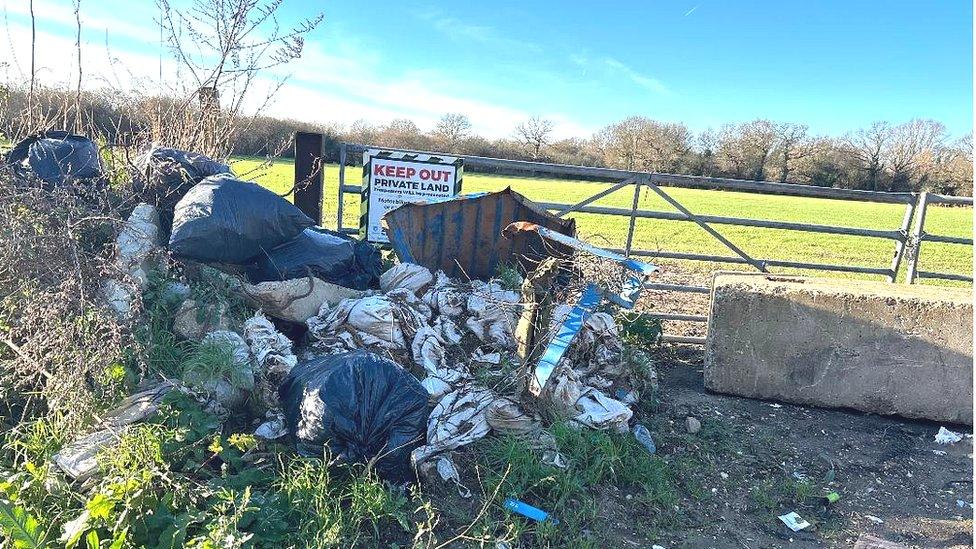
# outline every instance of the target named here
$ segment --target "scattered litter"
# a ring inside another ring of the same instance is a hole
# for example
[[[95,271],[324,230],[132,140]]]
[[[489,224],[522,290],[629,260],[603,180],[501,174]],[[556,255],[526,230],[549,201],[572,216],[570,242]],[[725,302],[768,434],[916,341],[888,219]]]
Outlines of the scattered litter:
[[[957,499],[956,503],[958,508],[964,508],[968,507],[972,510],[974,508],[974,504],[961,499]]]
[[[558,519],[552,517],[546,512],[538,508],[513,498],[507,498],[504,503],[504,508],[533,520],[540,522],[548,520],[554,525],[559,525]]]
[[[587,285],[579,301],[560,323],[556,330],[555,334],[535,368],[530,379],[529,389],[532,394],[539,396],[545,388],[556,367],[559,363],[581,329],[586,319],[600,303],[600,292],[593,283]]]
[[[259,311],[251,318],[245,321],[243,326],[244,338],[262,371],[277,375],[287,375],[297,363],[297,357],[293,354],[293,342],[278,331],[270,321]]]
[[[865,515],[865,518],[876,524],[883,524],[884,522],[885,521],[880,518],[872,515]]]
[[[524,273],[534,270],[538,262],[554,253],[558,256],[567,257],[572,253],[568,248],[535,240],[503,238],[500,229],[513,222],[521,220],[537,223],[560,233],[573,236],[576,232],[574,219],[557,217],[508,187],[503,191],[470,196],[430,203],[408,203],[386,213],[383,220],[392,246],[401,262],[415,263],[433,270],[441,270],[453,278],[487,280],[495,274],[500,266],[519,263]]]
[[[947,454],[947,452],[942,450],[932,450],[933,454],[940,456],[946,456]]]
[[[168,246],[175,255],[203,262],[219,262],[235,264],[244,264],[261,253],[289,241],[315,222],[285,199],[255,183],[238,180],[224,174],[206,178],[188,191],[175,206],[173,227]]]
[[[769,403],[768,406],[772,408],[777,409],[782,408],[782,405],[777,403]]]
[[[558,468],[564,468],[569,467],[565,457],[560,452],[553,450],[545,450],[543,454],[541,462],[546,465]]]
[[[821,498],[821,503],[826,506],[836,503],[840,500],[840,495],[836,492],[830,492]]]
[[[334,455],[345,461],[372,463],[381,477],[394,481],[403,481],[410,478],[412,471],[408,457],[415,446],[422,442],[428,416],[427,393],[414,376],[390,360],[366,351],[353,351],[299,363],[288,375],[279,390],[288,430],[295,437],[300,454],[321,456],[324,444],[328,446]]]
[[[657,448],[649,430],[642,424],[636,424],[633,428],[633,434],[635,438],[642,446],[646,448],[649,454],[654,455]]]
[[[253,285],[246,283],[243,287],[244,294],[252,304],[274,317],[292,322],[303,323],[318,314],[324,304],[333,307],[345,299],[354,299],[364,296],[364,292],[347,288],[324,281],[315,276],[288,280],[263,282]]]
[[[248,279],[253,283],[286,280],[311,276],[326,282],[357,290],[364,290],[378,287],[380,274],[382,270],[382,261],[379,251],[372,245],[340,233],[319,227],[309,227],[294,238],[269,250],[263,250],[246,269]]]
[[[798,532],[810,526],[810,523],[803,519],[795,512],[792,512],[785,514],[778,517],[788,528],[794,532]]]
[[[639,401],[639,395],[637,391],[631,390],[626,390],[622,388],[618,388],[614,394],[614,398],[620,401],[629,406],[635,404]]]
[[[942,426],[935,436],[935,442],[939,444],[954,444],[962,440],[963,436],[960,434],[952,431]]]
[[[701,430],[702,426],[701,422],[696,418],[691,416],[687,416],[685,421],[685,425],[686,431],[690,434],[697,434]]]

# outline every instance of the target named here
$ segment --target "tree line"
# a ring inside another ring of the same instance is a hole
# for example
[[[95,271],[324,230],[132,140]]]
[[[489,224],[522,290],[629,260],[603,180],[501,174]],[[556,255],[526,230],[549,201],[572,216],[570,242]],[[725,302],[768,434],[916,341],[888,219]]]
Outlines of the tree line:
[[[292,157],[292,139],[297,130],[326,134],[329,161],[337,161],[336,144],[341,141],[395,148],[438,151],[469,155],[704,176],[773,181],[830,187],[883,191],[932,191],[945,194],[972,195],[973,154],[971,134],[954,140],[941,122],[917,118],[900,124],[878,122],[842,136],[815,135],[803,124],[760,119],[694,132],[684,124],[634,116],[609,124],[590,136],[555,140],[553,122],[536,116],[514,125],[511,136],[489,140],[476,134],[468,117],[460,113],[448,113],[426,132],[410,119],[394,119],[384,125],[359,121],[347,126],[256,116],[233,115],[247,120],[220,126],[237,129],[226,138],[225,154]],[[110,142],[128,144],[166,139],[158,114],[162,106],[184,107],[174,98],[83,91],[80,111],[87,127]],[[3,87],[0,91],[0,132],[11,140],[19,134],[17,114],[26,100],[25,89]],[[73,92],[45,89],[35,93],[35,108],[63,111],[66,95],[76,102]],[[58,121],[63,128],[78,127],[76,119]]]

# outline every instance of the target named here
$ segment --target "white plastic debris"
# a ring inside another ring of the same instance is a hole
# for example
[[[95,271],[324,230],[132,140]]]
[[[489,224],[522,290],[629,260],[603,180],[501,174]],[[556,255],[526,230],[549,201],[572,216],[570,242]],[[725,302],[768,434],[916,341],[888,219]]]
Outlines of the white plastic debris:
[[[101,451],[118,443],[120,435],[128,425],[141,421],[157,412],[161,400],[175,387],[171,382],[162,382],[150,388],[129,396],[101,418],[100,425],[105,428],[71,442],[53,456],[53,460],[65,473],[73,478],[83,480],[95,472],[98,466],[97,456]]]
[[[576,402],[575,407],[581,412],[573,420],[594,429],[603,430],[611,429],[621,433],[629,431],[628,423],[633,414],[631,410],[621,402],[609,397],[597,389],[588,388]]]
[[[416,295],[421,295],[423,291],[430,285],[434,278],[430,270],[422,266],[410,263],[401,263],[396,265],[382,274],[379,281],[381,290],[386,293],[396,289],[408,289]]]
[[[430,400],[435,401],[440,400],[441,397],[451,391],[452,389],[451,385],[442,379],[439,378],[432,375],[429,375],[421,381],[421,384],[427,391],[430,396]]]
[[[935,442],[939,444],[954,444],[962,440],[963,436],[960,434],[952,431],[942,426],[935,436]]]
[[[450,456],[439,456],[436,461],[436,470],[443,481],[450,481],[454,483],[458,491],[459,496],[466,499],[471,497],[472,493],[461,481],[458,469]]]
[[[464,387],[445,395],[435,406],[428,419],[427,438],[426,444],[412,451],[411,460],[416,467],[434,455],[466,445],[487,435],[490,430],[485,413],[487,408],[495,398],[489,390],[472,387]]]
[[[251,318],[245,321],[243,327],[244,337],[261,370],[275,376],[286,376],[297,363],[298,359],[294,354],[292,341],[276,329],[274,325],[259,311]]]
[[[274,440],[283,437],[288,433],[284,418],[279,414],[273,416],[256,428],[254,435],[265,440]]]
[[[334,307],[343,300],[363,297],[366,292],[351,289],[324,281],[315,277],[306,277],[282,281],[269,281],[253,285],[247,284],[243,287],[245,295],[258,307],[271,316],[292,322],[303,323],[317,315],[323,306]]]
[[[792,512],[785,514],[778,517],[788,528],[794,532],[798,532],[810,526],[810,523],[803,519],[795,512]]]
[[[876,524],[883,524],[884,522],[885,521],[880,518],[872,515],[865,515],[865,518]]]

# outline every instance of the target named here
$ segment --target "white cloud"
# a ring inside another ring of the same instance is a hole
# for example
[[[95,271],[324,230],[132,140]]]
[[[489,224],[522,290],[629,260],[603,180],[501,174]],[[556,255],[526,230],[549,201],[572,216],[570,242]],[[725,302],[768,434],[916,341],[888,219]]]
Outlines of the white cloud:
[[[421,19],[432,24],[433,28],[455,41],[462,42],[472,42],[498,49],[516,51],[523,53],[541,53],[544,49],[538,44],[532,41],[518,39],[504,34],[495,27],[484,25],[474,25],[435,10],[418,13]]]
[[[603,60],[605,64],[614,71],[628,78],[638,85],[650,91],[660,94],[668,94],[669,90],[663,83],[656,79],[639,73],[623,63],[616,59],[607,57]]]

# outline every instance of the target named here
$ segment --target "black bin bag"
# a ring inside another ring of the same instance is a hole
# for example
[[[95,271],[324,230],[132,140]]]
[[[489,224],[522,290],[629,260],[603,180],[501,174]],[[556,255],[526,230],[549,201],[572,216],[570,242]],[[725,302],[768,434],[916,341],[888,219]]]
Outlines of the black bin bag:
[[[367,462],[377,456],[382,456],[374,465],[379,476],[390,481],[403,482],[413,478],[413,468],[410,462],[410,452],[424,442],[429,413],[427,392],[412,374],[391,361],[376,354],[361,350],[318,358],[296,365],[279,388],[279,395],[285,414],[286,424],[299,453],[320,457],[326,445],[334,456],[349,462]]]
[[[382,270],[382,260],[379,251],[367,242],[354,239],[340,233],[317,227],[306,229],[296,238],[258,256],[246,271],[251,283],[293,279],[311,275],[331,283],[358,290],[377,288]]]
[[[315,222],[299,209],[280,196],[254,183],[242,181],[226,175],[217,175],[206,178],[190,189],[176,205],[169,243],[170,250],[177,256],[204,262],[219,262],[243,265],[263,252],[291,240]]]
[[[35,178],[51,186],[58,186],[77,181],[101,183],[102,179],[102,169],[98,146],[89,138],[60,130],[53,130],[34,135],[19,142],[7,155],[7,163],[12,166],[15,174],[22,179]]]
[[[134,158],[133,182],[135,191],[140,194],[143,200],[161,206],[166,209],[171,209],[190,188],[207,177],[220,174],[232,174],[227,164],[215,161],[202,154],[184,151],[175,148],[154,146]]]

